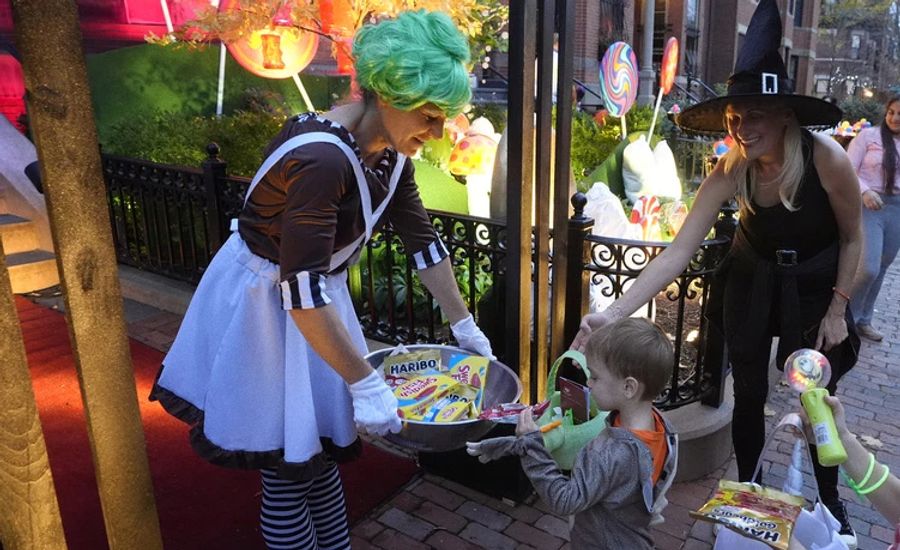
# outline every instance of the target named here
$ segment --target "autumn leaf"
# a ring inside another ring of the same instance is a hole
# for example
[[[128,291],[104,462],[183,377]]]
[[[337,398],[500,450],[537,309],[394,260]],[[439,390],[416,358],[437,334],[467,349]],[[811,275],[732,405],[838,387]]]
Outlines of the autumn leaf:
[[[867,435],[860,435],[859,438],[862,444],[867,447],[873,449],[881,449],[884,445],[882,441],[875,437]]]

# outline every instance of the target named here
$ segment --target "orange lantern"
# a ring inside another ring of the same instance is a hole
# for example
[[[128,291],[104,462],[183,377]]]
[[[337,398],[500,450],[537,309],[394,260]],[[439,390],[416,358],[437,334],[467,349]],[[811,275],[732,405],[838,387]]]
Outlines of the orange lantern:
[[[335,55],[337,63],[337,73],[343,75],[350,75],[354,74],[354,61],[352,55],[352,46],[353,40],[351,36],[346,38],[340,38],[336,40],[334,45],[335,49]]]
[[[351,0],[319,0],[319,11],[321,26],[323,32],[330,35],[347,37],[352,36],[354,30],[354,11],[351,5]]]
[[[278,11],[266,28],[256,30],[238,40],[226,44],[229,51],[238,63],[252,73],[265,78],[279,79],[292,77],[307,67],[315,55],[318,45],[318,35],[297,29],[293,25],[289,6]],[[220,5],[220,11],[241,10],[240,2],[236,0],[224,0]]]
[[[352,39],[355,28],[355,19],[350,0],[319,0],[319,13],[322,31],[332,37],[333,42],[332,49],[337,65],[337,74],[352,75],[354,71],[352,53]]]

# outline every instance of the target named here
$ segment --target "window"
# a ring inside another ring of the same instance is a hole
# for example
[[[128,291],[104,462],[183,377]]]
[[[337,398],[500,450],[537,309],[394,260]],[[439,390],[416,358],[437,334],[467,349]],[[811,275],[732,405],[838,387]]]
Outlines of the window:
[[[695,30],[691,30],[686,33],[684,53],[684,72],[689,75],[697,75],[699,72],[698,60],[699,38],[699,31]]]
[[[788,3],[788,14],[794,14],[795,6],[795,1],[797,0],[789,0]]]
[[[789,57],[789,61],[787,69],[788,71],[788,76],[791,80],[796,92],[799,70],[799,61],[800,59],[798,55],[792,55]]]
[[[686,22],[688,27],[693,28],[698,28],[699,24],[699,0],[687,0],[686,5]]]
[[[815,88],[815,93],[824,95],[828,93],[828,85],[829,79],[827,75],[816,75]]]
[[[852,34],[851,37],[850,51],[850,55],[851,59],[859,59],[859,53],[861,42],[861,36],[858,34]]]
[[[609,44],[621,40],[626,40],[624,29],[625,0],[600,0],[600,16],[598,30],[601,48],[598,55],[602,56]]]
[[[803,27],[803,22],[804,0],[794,0],[794,27]]]

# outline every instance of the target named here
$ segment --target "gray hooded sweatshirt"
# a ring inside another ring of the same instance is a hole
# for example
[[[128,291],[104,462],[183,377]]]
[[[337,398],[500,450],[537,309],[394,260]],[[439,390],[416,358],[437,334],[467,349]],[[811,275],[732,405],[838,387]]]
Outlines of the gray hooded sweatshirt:
[[[607,417],[607,427],[578,454],[572,470],[568,476],[563,473],[544,446],[539,431],[520,437],[505,437],[482,441],[490,444],[490,455],[511,454],[520,456],[522,466],[538,494],[554,514],[575,516],[571,534],[571,549],[576,550],[631,550],[654,549],[649,526],[662,522],[661,511],[666,504],[665,494],[675,477],[678,448],[677,437],[664,420],[668,454],[660,477],[654,488],[652,480],[653,461],[649,448],[628,429],[610,426],[616,412]]]

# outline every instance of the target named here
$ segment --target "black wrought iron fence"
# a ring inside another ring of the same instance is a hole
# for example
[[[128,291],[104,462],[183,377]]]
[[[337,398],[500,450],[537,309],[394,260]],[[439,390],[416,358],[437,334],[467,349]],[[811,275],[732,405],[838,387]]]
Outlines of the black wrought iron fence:
[[[177,279],[197,283],[215,248],[210,241],[207,224],[208,206],[202,170],[163,165],[133,159],[103,155],[103,170],[106,183],[109,213],[113,228],[114,244],[119,262]]]
[[[359,265],[351,271],[350,282],[361,324],[368,337],[387,342],[422,343],[446,343],[450,338],[447,325],[432,296],[413,274],[414,270],[404,251],[402,243],[391,227],[386,227],[367,244]],[[429,210],[432,221],[449,252],[458,285],[470,311],[474,312],[477,319],[492,314],[500,315],[497,292],[504,271],[503,260],[506,254],[505,225],[486,219],[433,210]]]
[[[722,207],[714,232],[715,237],[704,241],[684,271],[662,292],[647,305],[645,314],[656,321],[672,338],[675,350],[671,379],[666,389],[655,401],[660,409],[672,409],[697,401],[717,407],[723,399],[723,383],[728,366],[724,342],[720,332],[710,327],[706,319],[706,308],[717,283],[713,274],[730,247],[736,222],[732,205]],[[573,252],[569,255],[582,261],[567,264],[567,310],[585,312],[591,307],[602,309],[625,292],[648,264],[666,248],[668,244],[613,238],[591,234],[593,221],[582,214],[587,198],[578,192],[571,200],[575,210],[569,222],[569,239]],[[567,338],[572,338],[578,329],[576,318],[567,319],[565,330]]]
[[[718,373],[710,373],[706,368],[705,346],[710,335],[705,315],[711,287],[710,280],[716,268],[730,246],[730,240],[723,236],[704,242],[679,277],[650,302],[642,312],[654,321],[670,336],[674,346],[675,355],[670,382],[655,404],[662,409],[675,408],[696,401],[717,390]],[[621,296],[640,274],[649,262],[666,249],[666,244],[612,238],[589,235],[586,239],[589,247],[588,261],[585,268],[589,273],[592,301],[612,300]]]
[[[230,220],[239,214],[249,179],[225,176],[225,163],[218,159],[218,147],[211,146],[201,169],[161,165],[133,159],[103,155],[103,162],[114,241],[120,263],[196,284],[217,249],[228,234]],[[656,404],[666,410],[699,400],[717,406],[721,399],[721,378],[726,364],[722,340],[707,326],[704,313],[713,282],[711,275],[729,246],[731,215],[727,212],[717,229],[717,238],[704,242],[685,271],[668,289],[655,298],[651,315],[673,337],[676,353],[671,382]],[[351,294],[366,337],[391,343],[406,342],[446,343],[451,339],[447,324],[429,291],[420,283],[396,233],[388,226],[367,244],[349,278]],[[451,254],[456,279],[467,305],[499,352],[508,333],[505,323],[505,286],[506,228],[503,222],[437,211],[428,211],[435,227]],[[571,338],[582,314],[587,311],[589,294],[611,299],[619,296],[667,244],[625,240],[590,235],[592,221],[582,216],[586,198],[580,193],[574,197],[575,215],[569,220],[569,260],[558,276],[568,278],[566,333]]]

